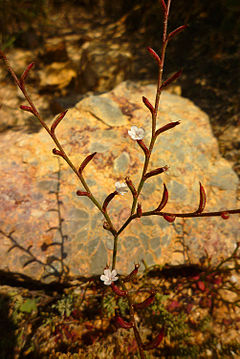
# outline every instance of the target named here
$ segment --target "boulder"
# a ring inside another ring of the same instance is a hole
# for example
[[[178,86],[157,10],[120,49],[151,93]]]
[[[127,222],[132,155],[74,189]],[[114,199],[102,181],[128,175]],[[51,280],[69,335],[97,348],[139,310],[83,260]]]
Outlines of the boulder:
[[[63,160],[52,154],[52,150],[55,146],[48,134],[43,129],[38,133],[29,134],[11,131],[0,134],[1,165],[0,196],[0,269],[23,273],[37,279],[56,274],[67,268],[72,275],[86,276],[101,274],[107,263],[111,263],[113,240],[111,234],[103,228],[103,216],[87,197],[78,197],[75,191],[84,189],[76,176]],[[165,182],[169,192],[169,202],[164,210],[176,212],[187,212],[197,210],[199,201],[199,180],[204,187],[207,195],[206,211],[214,211],[240,207],[235,197],[238,179],[228,162],[220,156],[217,141],[212,134],[208,116],[187,99],[163,91],[159,113],[158,127],[171,121],[181,121],[180,125],[160,135],[156,142],[149,169],[169,165],[169,170],[146,181],[140,199],[144,211],[156,208],[161,199]],[[56,131],[58,137],[68,155],[77,167],[91,153],[98,152],[84,171],[84,176],[94,195],[102,203],[108,194],[115,190],[115,181],[123,182],[126,175],[130,176],[134,184],[137,185],[142,171],[143,153],[136,142],[129,137],[128,130],[133,125],[144,128],[146,132],[145,142],[149,143],[151,128],[151,117],[148,110],[143,104],[141,99],[144,94],[152,103],[155,96],[155,86],[138,84],[131,82],[123,82],[110,92],[99,95],[92,95],[83,99],[70,109]],[[239,214],[224,220],[220,217],[187,219],[177,219],[171,224],[158,216],[146,217],[132,221],[119,238],[117,262],[117,270],[122,273],[128,273],[135,264],[143,259],[148,266],[167,263],[180,264],[189,261],[197,263],[208,252],[215,262],[230,253],[240,239],[240,231]],[[116,227],[120,228],[128,216],[132,201],[131,192],[121,196],[116,196],[109,205],[109,213]]]

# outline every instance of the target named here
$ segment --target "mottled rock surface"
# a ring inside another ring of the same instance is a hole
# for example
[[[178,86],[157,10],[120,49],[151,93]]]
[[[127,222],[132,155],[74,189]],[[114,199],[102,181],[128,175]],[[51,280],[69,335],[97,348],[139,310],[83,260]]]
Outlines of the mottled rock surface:
[[[56,192],[58,181],[58,159],[50,152],[54,146],[46,132],[42,129],[39,133],[29,134],[10,131],[0,134],[1,163],[0,196],[0,229],[6,233],[15,231],[12,236],[21,246],[30,251],[40,261],[52,264],[53,268],[45,267],[36,261],[23,268],[24,263],[31,259],[27,253],[18,248],[14,248],[8,253],[13,241],[1,234],[0,268],[7,270],[21,272],[39,279],[45,272],[56,268],[61,271],[61,261],[55,260],[62,257],[71,274],[84,276],[101,273],[106,264],[111,261],[113,243],[111,235],[102,228],[103,217],[88,199],[76,196],[76,190],[83,189],[75,176],[63,161],[61,161],[59,198],[62,202],[61,208],[62,228],[64,239],[64,249],[61,255],[60,246],[55,244],[62,241],[59,231],[53,227],[58,226]],[[217,142],[212,134],[207,115],[200,110],[189,100],[164,92],[162,98],[159,116],[159,124],[180,120],[182,124],[159,136],[150,164],[150,169],[166,165],[171,166],[167,172],[151,178],[145,183],[140,200],[145,211],[155,208],[159,203],[165,182],[169,191],[169,202],[166,207],[166,211],[186,212],[197,210],[199,198],[199,180],[204,185],[208,198],[206,211],[223,210],[227,208],[237,208],[236,191],[238,180],[229,163],[219,155]],[[143,157],[141,149],[128,135],[127,130],[133,125],[144,128],[146,132],[145,142],[149,142],[151,127],[151,117],[140,99],[144,94],[152,103],[155,95],[155,85],[142,86],[129,82],[124,82],[108,93],[83,99],[73,108],[69,110],[65,118],[57,129],[57,136],[74,163],[78,166],[86,156],[93,152],[98,152],[84,172],[87,183],[99,201],[103,201],[107,195],[115,190],[115,181],[123,181],[128,174],[136,185],[141,173]],[[133,221],[121,235],[119,239],[119,252],[117,260],[117,269],[121,272],[126,272],[142,259],[149,265],[167,263],[182,263],[189,258],[194,263],[205,254],[204,249],[217,261],[221,256],[226,256],[240,239],[239,215],[233,215],[226,222],[220,218],[177,220],[172,225],[160,217],[147,217]],[[131,204],[131,193],[115,197],[109,206],[109,213],[118,228],[129,215]]]

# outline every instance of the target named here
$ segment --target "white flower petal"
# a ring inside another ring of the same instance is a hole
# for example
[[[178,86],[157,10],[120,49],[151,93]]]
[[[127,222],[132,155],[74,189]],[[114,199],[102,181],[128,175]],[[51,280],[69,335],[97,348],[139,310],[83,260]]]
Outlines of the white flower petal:
[[[104,274],[100,276],[100,280],[102,280],[103,281],[105,285],[111,285],[112,282],[118,280],[118,277],[115,275],[117,275],[117,271],[115,269],[112,271],[109,269],[105,269],[104,272]]]
[[[143,128],[139,128],[136,126],[132,126],[130,131],[129,129],[128,132],[128,133],[130,137],[134,140],[142,140],[144,138],[145,132]]]
[[[128,186],[124,183],[118,182],[115,183],[115,188],[118,193],[122,195],[123,195],[128,192],[127,187]]]
[[[104,272],[104,274],[108,279],[111,275],[111,270],[109,269],[105,269]]]
[[[113,270],[112,271],[112,275],[115,277],[117,274],[117,270],[115,269]]]

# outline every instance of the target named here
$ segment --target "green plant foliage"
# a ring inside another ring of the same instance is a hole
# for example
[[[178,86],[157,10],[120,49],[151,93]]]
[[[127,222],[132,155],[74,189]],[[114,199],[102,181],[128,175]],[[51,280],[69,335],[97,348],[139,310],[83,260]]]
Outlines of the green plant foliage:
[[[62,317],[69,317],[74,308],[74,296],[71,294],[67,294],[69,295],[64,295],[61,299],[57,301],[57,303],[52,305],[52,308],[57,310]]]
[[[115,309],[117,308],[117,305],[115,297],[114,297],[111,293],[105,296],[104,296],[102,304],[104,313],[108,318],[112,318],[113,317],[115,313]]]
[[[28,313],[37,312],[37,304],[36,299],[31,299],[29,298],[21,304],[19,308],[19,311],[24,313]]]

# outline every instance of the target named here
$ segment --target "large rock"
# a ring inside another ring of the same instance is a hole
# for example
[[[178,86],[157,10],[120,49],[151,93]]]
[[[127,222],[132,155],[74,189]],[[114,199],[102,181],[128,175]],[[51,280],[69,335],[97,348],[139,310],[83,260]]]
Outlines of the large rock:
[[[76,190],[83,189],[77,178],[61,159],[59,201],[61,201],[62,233],[64,237],[64,248],[61,254],[61,247],[55,243],[62,243],[61,233],[55,227],[59,225],[56,196],[58,171],[58,160],[51,152],[54,144],[44,129],[38,133],[30,134],[9,131],[1,135],[0,229],[6,234],[15,231],[9,238],[1,234],[0,269],[22,272],[35,278],[39,278],[43,275],[56,269],[61,271],[61,256],[72,274],[85,276],[102,273],[105,264],[111,262],[113,243],[112,236],[102,227],[103,217],[87,197],[77,197]],[[236,198],[237,176],[232,170],[230,164],[219,155],[217,142],[212,134],[207,115],[186,99],[164,92],[162,98],[158,122],[159,126],[170,121],[180,120],[182,124],[158,137],[150,165],[150,169],[166,165],[171,166],[166,173],[150,178],[144,185],[140,200],[143,210],[154,209],[159,203],[165,182],[169,191],[169,202],[166,207],[166,211],[184,212],[197,210],[199,198],[199,180],[204,185],[208,198],[206,211],[220,210],[239,207]],[[146,129],[145,143],[149,142],[151,127],[151,119],[148,111],[141,101],[142,94],[154,102],[155,85],[143,86],[127,82],[121,84],[112,91],[98,96],[91,96],[82,100],[73,108],[69,110],[65,118],[57,129],[57,136],[74,163],[78,166],[87,155],[96,151],[97,154],[84,171],[85,178],[92,191],[99,201],[103,201],[107,195],[115,190],[115,181],[124,181],[127,174],[136,185],[142,172],[143,153],[136,143],[128,135],[127,131],[133,124]],[[128,272],[136,262],[144,259],[147,265],[169,263],[182,263],[189,258],[195,262],[205,255],[205,250],[212,256],[214,261],[229,254],[239,239],[239,215],[233,215],[226,221],[220,218],[190,219],[178,219],[171,225],[161,217],[147,217],[133,221],[119,237],[117,268],[120,272]],[[124,196],[116,196],[109,205],[109,213],[118,229],[128,216],[131,205],[131,193]],[[35,261],[23,268],[24,264],[31,259],[30,252],[39,262]],[[17,247],[8,252],[13,244],[19,244],[22,248]],[[50,264],[44,267],[40,262]]]

